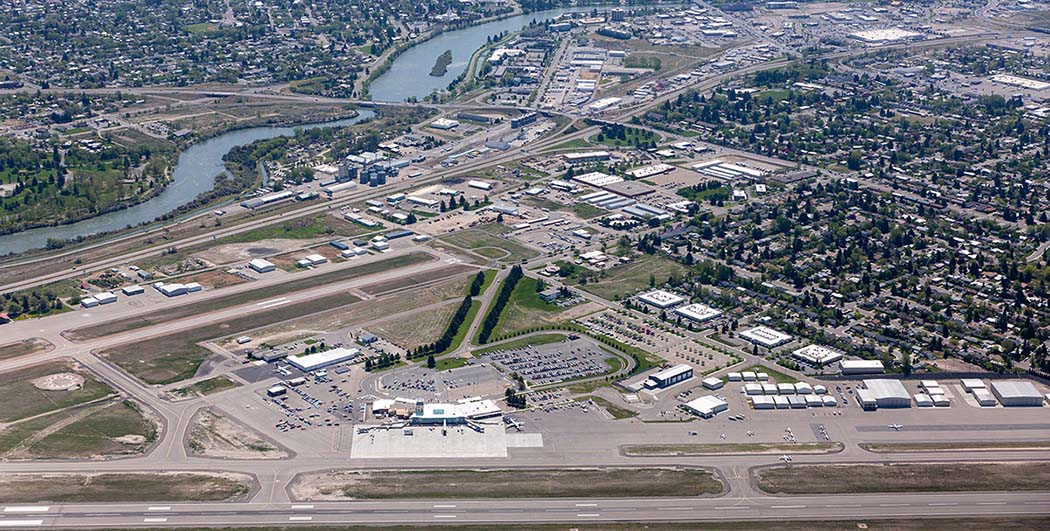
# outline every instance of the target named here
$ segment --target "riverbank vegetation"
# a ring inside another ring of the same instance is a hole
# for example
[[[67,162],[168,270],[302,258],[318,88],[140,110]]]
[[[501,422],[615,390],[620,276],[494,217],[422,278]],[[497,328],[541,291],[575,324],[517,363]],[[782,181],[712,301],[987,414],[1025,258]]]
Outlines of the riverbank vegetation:
[[[435,77],[443,77],[452,61],[452,54],[451,50],[445,50],[436,60],[429,75]]]

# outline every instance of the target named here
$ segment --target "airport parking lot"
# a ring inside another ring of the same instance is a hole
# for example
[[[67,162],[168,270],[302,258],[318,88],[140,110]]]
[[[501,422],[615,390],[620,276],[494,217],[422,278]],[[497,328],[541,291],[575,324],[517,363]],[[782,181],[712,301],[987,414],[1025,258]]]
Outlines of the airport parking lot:
[[[588,339],[580,338],[564,342],[495,351],[481,356],[482,361],[494,363],[506,373],[516,373],[532,385],[545,385],[575,379],[601,375],[610,371],[611,367],[606,361],[616,357]]]

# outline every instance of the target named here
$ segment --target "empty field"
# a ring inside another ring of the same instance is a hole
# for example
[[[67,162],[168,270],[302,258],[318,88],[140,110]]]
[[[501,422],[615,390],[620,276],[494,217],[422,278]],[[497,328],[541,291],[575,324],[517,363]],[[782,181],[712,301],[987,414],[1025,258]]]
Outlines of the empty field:
[[[337,499],[492,498],[627,497],[696,496],[719,494],[723,491],[723,484],[706,470],[667,468],[596,468],[590,469],[504,470],[420,470],[349,471],[299,475],[290,487],[293,498],[303,500]]]
[[[60,503],[106,502],[189,501],[223,501],[243,498],[251,490],[252,480],[246,475],[225,473],[179,472],[158,473],[42,474],[3,474],[0,478],[0,503],[31,503],[43,500]]]
[[[368,285],[361,288],[362,291],[371,295],[379,295],[416,286],[457,275],[475,271],[475,267],[464,265],[454,265],[434,269],[409,276],[405,276]],[[463,277],[463,283],[465,287],[472,278]]]
[[[525,259],[536,257],[539,253],[522,245],[480,229],[468,229],[439,237],[439,241],[472,251],[484,257],[507,263],[518,263]]]
[[[734,443],[718,444],[639,445],[630,445],[622,448],[625,455],[635,457],[666,456],[719,455],[744,454],[782,454],[787,453],[802,454],[831,453],[842,449],[842,443],[821,443],[756,443],[738,444]]]
[[[586,396],[576,400],[581,401],[590,401],[604,409],[615,419],[620,420],[636,417],[639,413],[633,410],[618,406],[599,396]]]
[[[458,303],[453,300],[448,303],[437,308],[431,308],[407,314],[401,314],[396,317],[368,327],[369,331],[403,348],[410,350],[422,345],[433,342],[441,336],[458,307]]]
[[[194,417],[191,428],[187,436],[187,444],[190,455],[228,459],[275,459],[287,457],[288,453],[276,444],[253,429],[238,422],[231,417],[213,408],[200,410]]]
[[[243,316],[218,323],[209,324],[167,335],[105,349],[100,354],[145,383],[162,385],[193,377],[201,363],[212,353],[196,343],[290,320],[307,315],[348,305],[360,301],[358,297],[346,292],[329,295],[305,302],[289,304],[265,310],[250,312]]]
[[[37,339],[28,339],[8,344],[0,345],[0,360],[22,356],[46,350],[52,347],[51,343],[43,339],[35,338]]]
[[[66,333],[67,337],[75,341],[83,341],[167,322],[274,297],[377,273],[384,272],[433,260],[432,256],[424,253],[412,253],[362,265],[263,287],[238,293],[214,298],[167,309],[148,312],[138,316],[120,319],[97,325],[75,329]]]
[[[187,386],[174,389],[170,392],[174,397],[183,398],[199,397],[235,388],[241,385],[226,376],[222,375],[199,381]]]
[[[10,422],[94,401],[115,393],[114,389],[97,379],[93,374],[71,362],[63,361],[55,361],[0,374],[0,403],[5,404],[0,413],[0,422]],[[58,374],[70,374],[83,379],[79,385],[64,390],[50,390],[34,384],[35,380]]]
[[[686,269],[681,265],[669,259],[658,257],[644,257],[632,262],[614,267],[607,271],[607,276],[581,286],[581,288],[600,297],[611,300],[618,296],[623,297],[631,295],[650,286],[650,274],[657,284],[663,283],[671,276],[681,278]]]
[[[22,421],[8,426],[0,432],[0,456],[6,459],[68,459],[137,454],[142,452],[157,439],[157,431],[153,421],[145,417],[137,405],[127,401],[107,401],[100,404],[71,408]]]
[[[587,302],[573,306],[561,307],[555,304],[547,303],[540,299],[536,288],[538,280],[530,277],[524,277],[516,285],[493,333],[494,338],[534,327],[569,321],[600,309],[596,304]]]
[[[1043,491],[1050,480],[1050,462],[1028,462],[1020,463],[998,462],[994,463],[931,463],[852,465],[794,465],[758,469],[753,472],[758,488],[769,493],[810,495],[815,494],[937,492],[994,491]]]

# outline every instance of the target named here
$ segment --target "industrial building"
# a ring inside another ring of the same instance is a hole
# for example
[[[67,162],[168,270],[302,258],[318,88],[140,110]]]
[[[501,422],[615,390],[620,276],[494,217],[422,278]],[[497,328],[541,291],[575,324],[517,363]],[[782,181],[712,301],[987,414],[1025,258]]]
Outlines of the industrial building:
[[[675,314],[683,317],[695,322],[700,323],[706,322],[717,318],[721,316],[722,312],[703,304],[695,303],[674,310]]]
[[[683,407],[690,412],[703,418],[708,419],[721,412],[728,410],[728,403],[724,400],[712,395],[706,395],[693,400],[684,404]]]
[[[1043,397],[1031,382],[1024,380],[993,380],[990,385],[991,391],[994,395],[1004,407],[1041,407],[1043,401]]]
[[[811,344],[796,350],[792,354],[794,358],[815,367],[822,367],[840,361],[843,357],[843,353],[839,351],[821,345]]]
[[[744,331],[739,334],[744,339],[754,344],[767,348],[774,348],[790,342],[793,338],[791,335],[763,326],[759,326]]]
[[[250,268],[258,273],[264,273],[274,271],[276,268],[275,264],[263,259],[254,259],[249,261],[248,265]]]
[[[124,295],[129,296],[138,295],[144,293],[144,288],[138,285],[133,285],[131,286],[126,286],[120,289]]]
[[[304,372],[309,372],[327,367],[336,364],[352,360],[360,355],[360,350],[355,348],[337,348],[313,354],[303,355],[288,357],[287,362],[294,367]]]
[[[612,155],[607,151],[591,151],[593,152],[575,153],[569,153],[564,155],[565,161],[571,164],[594,162],[604,161],[609,159]]]
[[[693,368],[685,364],[680,364],[673,367],[662,370],[649,376],[644,385],[647,389],[662,389],[692,378],[693,374]]]
[[[857,388],[857,399],[864,410],[874,410],[880,408],[907,408],[911,406],[911,396],[900,380],[890,379],[867,379],[863,381],[864,388]]]
[[[844,375],[867,374],[882,374],[885,370],[881,361],[875,360],[842,360],[840,363],[840,372]]]
[[[637,297],[641,302],[660,309],[665,309],[673,307],[685,301],[685,298],[676,294],[663,290],[656,289],[642,294]]]

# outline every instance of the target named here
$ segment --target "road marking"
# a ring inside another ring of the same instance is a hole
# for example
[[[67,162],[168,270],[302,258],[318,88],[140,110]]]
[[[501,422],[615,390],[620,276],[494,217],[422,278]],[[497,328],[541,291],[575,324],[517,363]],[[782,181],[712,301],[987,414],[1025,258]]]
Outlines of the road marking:
[[[593,503],[576,503],[575,506],[578,507],[595,507],[599,504]]]
[[[274,299],[257,303],[256,302],[256,306],[262,306],[276,302],[287,301],[287,297],[282,297]]]
[[[1033,505],[1050,504],[1050,501],[1030,501],[1028,502],[1024,502],[1024,504],[1029,505]]]
[[[1006,502],[979,502],[975,504],[978,505],[1006,505]]]
[[[942,503],[929,503],[928,506],[956,506],[960,504],[956,502],[944,502]]]
[[[456,505],[435,505],[432,507],[437,508],[456,508]]]
[[[144,523],[163,523],[167,522],[168,518],[159,517],[155,517],[153,518],[144,518]]]
[[[858,504],[842,504],[840,505],[826,505],[827,508],[858,508],[862,506]]]
[[[748,506],[723,506],[721,507],[715,507],[715,509],[720,510],[727,510],[746,509],[750,509],[750,507]]]
[[[311,521],[313,517],[311,516],[291,516],[290,518],[289,516],[289,521]]]
[[[807,506],[803,505],[771,505],[770,508],[775,509],[791,509],[804,508]]]
[[[905,507],[910,506],[910,504],[879,504],[880,507]]]
[[[456,518],[457,515],[451,514],[436,514],[438,515],[433,515],[435,519],[436,518]]]
[[[5,507],[4,512],[7,513],[35,513],[46,512],[49,510],[49,506],[8,506],[10,507]]]
[[[291,508],[300,510],[305,509],[313,509],[315,505],[309,504],[304,504],[306,505],[299,504],[301,505],[292,505]]]
[[[576,515],[578,516],[576,517],[598,517],[601,515],[598,513],[581,513]]]
[[[261,309],[268,309],[272,308],[286,304],[293,302],[289,300],[283,300],[285,301],[281,301],[266,305],[267,306],[262,306]]]
[[[38,526],[43,524],[43,520],[4,520],[0,519],[0,527],[19,527],[34,526]]]
[[[170,511],[172,507],[168,506],[152,506],[147,508],[148,511]]]

